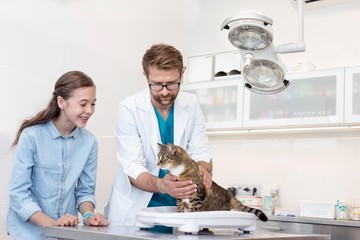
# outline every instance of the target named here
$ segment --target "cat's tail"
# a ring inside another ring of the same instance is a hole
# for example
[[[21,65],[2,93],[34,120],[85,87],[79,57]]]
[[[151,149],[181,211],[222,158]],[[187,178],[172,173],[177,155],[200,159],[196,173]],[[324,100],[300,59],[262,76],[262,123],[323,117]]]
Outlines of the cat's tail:
[[[260,220],[264,222],[268,221],[268,218],[261,210],[244,205],[238,201],[236,201],[235,207],[231,210],[235,210],[245,212],[252,213],[256,215]]]

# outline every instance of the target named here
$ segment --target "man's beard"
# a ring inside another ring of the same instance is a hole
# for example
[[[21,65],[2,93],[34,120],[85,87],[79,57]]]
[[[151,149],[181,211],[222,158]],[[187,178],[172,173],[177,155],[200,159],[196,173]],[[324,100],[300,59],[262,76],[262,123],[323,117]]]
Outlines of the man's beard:
[[[165,107],[167,106],[171,106],[173,103],[176,97],[177,96],[173,94],[169,94],[165,97],[166,99],[167,100],[163,100],[164,97],[160,95],[161,96],[153,94],[152,96],[156,103],[160,104],[160,105]]]

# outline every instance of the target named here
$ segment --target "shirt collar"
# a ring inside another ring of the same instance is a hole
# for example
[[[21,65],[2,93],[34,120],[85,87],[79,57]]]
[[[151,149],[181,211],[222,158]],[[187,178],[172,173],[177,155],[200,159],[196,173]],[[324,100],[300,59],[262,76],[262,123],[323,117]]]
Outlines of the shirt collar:
[[[52,120],[51,120],[46,123],[46,124],[52,138],[55,139],[60,137],[64,138],[60,133],[54,124]],[[73,137],[75,140],[79,133],[79,131],[80,131],[78,127],[74,127],[76,128],[65,138],[68,138]]]

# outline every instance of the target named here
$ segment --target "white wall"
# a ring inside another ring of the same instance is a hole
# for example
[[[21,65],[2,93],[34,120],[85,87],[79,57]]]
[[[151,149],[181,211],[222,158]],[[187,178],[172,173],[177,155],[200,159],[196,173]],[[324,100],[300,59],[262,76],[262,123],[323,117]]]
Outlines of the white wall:
[[[298,200],[333,200],[340,199],[349,203],[355,200],[360,200],[360,193],[353,190],[360,187],[359,162],[360,133],[356,131],[350,133],[330,132],[323,134],[314,133],[300,134],[263,134],[221,137],[209,137],[214,151],[214,179],[226,187],[233,186],[239,184],[260,184],[262,188],[262,195],[269,195],[271,186],[274,182],[280,186],[280,203],[282,207],[299,208]],[[360,2],[353,0],[327,0],[305,5],[304,14],[304,37],[306,45],[306,52],[302,53],[284,54],[280,57],[287,66],[293,66],[300,62],[312,61],[318,69],[360,65],[360,49],[358,45],[360,41],[360,33],[356,30],[360,22]],[[267,16],[273,19],[274,39],[275,44],[294,42],[298,41],[298,16],[297,9],[292,5],[290,0],[273,1],[259,0],[248,1],[228,0],[219,2],[215,0],[199,0],[191,10],[192,16],[187,24],[188,35],[193,32],[192,37],[186,39],[186,53],[191,56],[236,50],[228,41],[226,30],[220,32],[220,27],[225,19],[236,14],[245,9],[255,9],[261,11]]]
[[[47,104],[50,99],[55,81],[66,71],[77,69],[83,71],[93,78],[97,86],[97,102],[96,111],[89,123],[87,128],[96,134],[99,142],[99,160],[96,192],[98,203],[97,211],[102,212],[105,201],[112,183],[113,175],[116,164],[114,139],[112,131],[118,102],[125,97],[144,88],[146,83],[142,74],[141,59],[145,50],[155,43],[164,42],[173,44],[182,48],[183,24],[183,15],[178,9],[182,7],[182,3],[177,1],[125,1],[109,0],[105,1],[85,0],[72,1],[60,0],[5,0],[0,2],[0,27],[1,31],[0,46],[0,105],[2,112],[2,117],[0,129],[0,158],[3,166],[0,171],[1,178],[0,185],[0,239],[7,239],[4,227],[8,205],[8,183],[10,178],[14,154],[10,147],[18,127],[23,119],[33,115]]]
[[[358,57],[360,53],[360,49],[357,45],[360,39],[360,35],[357,30],[357,26],[360,20],[358,17],[360,10],[360,2],[353,0],[324,0],[305,5],[304,12],[304,38],[306,45],[306,52],[302,53],[282,54],[281,58],[286,65],[291,66],[299,62],[311,61],[315,63],[318,69],[355,65],[359,65],[360,61]],[[202,55],[202,54],[236,50],[227,39],[227,30],[220,31],[221,25],[225,19],[238,13],[242,10],[249,9],[255,9],[261,11],[267,16],[273,19],[274,41],[275,45],[283,43],[296,42],[298,39],[298,14],[297,9],[290,2],[294,0],[279,0],[275,1],[257,0],[246,1],[232,0],[219,1],[215,0],[199,0],[194,2],[190,12],[192,16],[188,18],[187,26],[188,36],[192,36],[186,39],[186,53],[192,55]]]
[[[360,168],[360,133],[358,130],[353,132],[321,133],[285,134],[276,134],[255,136],[248,135],[232,137],[216,136],[211,137],[214,154],[214,179],[220,184],[227,187],[236,186],[242,183],[247,184],[261,184],[261,195],[270,195],[270,190],[273,184],[279,184],[280,206],[287,208],[299,208],[299,200],[329,200],[334,201],[339,199],[349,203],[360,200],[360,194],[357,190],[360,186],[360,177],[358,173]]]
[[[97,198],[101,212],[110,186],[116,163],[114,139],[112,135],[117,103],[121,99],[143,88],[145,84],[141,68],[141,58],[144,52],[151,44],[161,42],[173,44],[183,52],[185,57],[234,50],[227,41],[225,33],[219,30],[223,20],[245,8],[258,9],[274,19],[275,42],[282,43],[297,40],[297,13],[288,0],[269,1],[265,0],[242,1],[238,0],[188,0],[184,1],[168,0],[135,0],[129,1],[108,0],[104,1],[88,0],[1,0],[0,5],[0,27],[1,31],[0,46],[0,106],[2,118],[0,128],[0,158],[3,166],[0,170],[0,226],[4,226],[8,203],[8,183],[12,168],[13,156],[10,146],[20,122],[35,113],[47,104],[55,82],[62,73],[71,69],[79,69],[89,74],[98,86],[96,111],[87,127],[97,135],[99,143],[99,160]],[[329,199],[360,199],[359,194],[352,190],[359,187],[359,139],[356,132],[351,137],[334,134],[322,136],[266,136],[225,138],[210,138],[214,151],[214,179],[225,186],[238,183],[253,183],[262,184],[264,194],[275,181],[280,187],[281,204],[285,206],[295,206],[298,199],[320,198]],[[290,65],[302,61],[312,61],[320,68],[360,65],[360,48],[356,46],[360,41],[357,29],[359,25],[360,3],[355,0],[342,0],[324,7],[311,9],[305,13],[305,39],[307,46],[306,53],[283,55],[284,62]],[[6,239],[5,230],[0,228],[0,239]],[[353,186],[350,190],[343,187],[349,185]]]

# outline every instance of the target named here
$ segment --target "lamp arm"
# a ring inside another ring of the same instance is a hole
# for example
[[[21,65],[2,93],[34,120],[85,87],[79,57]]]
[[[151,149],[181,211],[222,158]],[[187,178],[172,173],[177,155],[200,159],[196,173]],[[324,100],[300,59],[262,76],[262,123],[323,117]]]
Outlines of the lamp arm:
[[[244,60],[244,67],[248,68],[249,67],[250,67],[252,59],[253,59],[253,55],[249,53],[247,53],[246,55],[245,53]]]
[[[304,32],[304,0],[295,0],[298,4],[298,42],[296,43],[289,43],[281,44],[276,47],[275,48],[275,52],[280,54],[285,53],[303,52],[305,51]]]
[[[304,0],[296,0],[298,3],[298,24],[299,32],[298,41],[300,42],[304,42]]]
[[[275,52],[278,53],[282,54],[285,53],[304,52],[305,50],[305,42],[303,41],[301,42],[293,43],[289,43],[281,44],[275,47]]]

